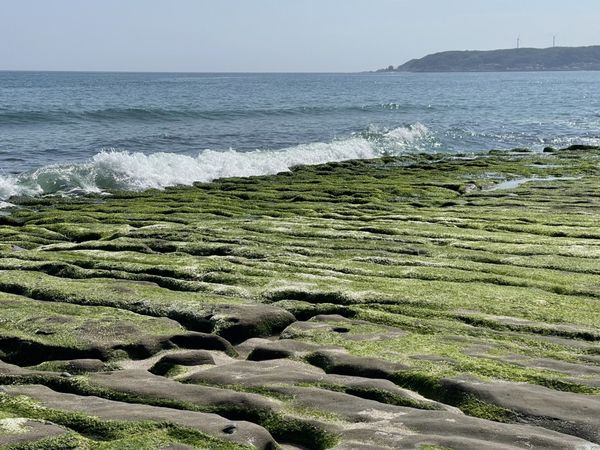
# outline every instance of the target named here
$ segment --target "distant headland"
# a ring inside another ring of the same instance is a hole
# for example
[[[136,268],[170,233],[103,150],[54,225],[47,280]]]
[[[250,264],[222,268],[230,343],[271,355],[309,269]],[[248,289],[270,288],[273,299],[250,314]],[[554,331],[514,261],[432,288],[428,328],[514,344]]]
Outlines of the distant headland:
[[[447,51],[428,55],[419,59],[413,59],[397,67],[391,66],[376,72],[493,72],[516,71],[557,71],[600,70],[600,45],[595,46],[577,47],[552,47],[543,49],[533,48],[524,48],[504,49],[485,51]]]

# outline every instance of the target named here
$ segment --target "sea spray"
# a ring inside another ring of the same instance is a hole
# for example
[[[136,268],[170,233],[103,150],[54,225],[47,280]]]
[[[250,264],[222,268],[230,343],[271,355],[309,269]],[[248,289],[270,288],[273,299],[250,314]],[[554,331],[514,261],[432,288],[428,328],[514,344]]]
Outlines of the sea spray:
[[[588,72],[501,73],[383,74],[208,74],[21,72],[0,71],[0,175],[19,174],[54,164],[92,163],[92,157],[103,148],[147,154],[163,152],[196,157],[202,149],[247,151],[285,149],[301,143],[329,143],[336,138],[367,137],[377,152],[393,154],[412,150],[460,153],[519,147],[541,152],[545,146],[561,148],[576,144],[600,145],[600,119],[598,103],[578,99],[595,99],[600,88],[598,73]],[[417,121],[425,124],[431,132],[419,138]],[[395,132],[409,135],[407,140],[394,138]],[[36,180],[29,180],[31,189],[38,190]],[[5,193],[23,186],[3,188]],[[406,124],[416,124],[411,127],[394,128]]]
[[[371,126],[366,132],[327,143],[321,142],[304,144],[279,150],[257,150],[249,152],[204,150],[194,156],[190,155],[162,152],[148,154],[137,152],[110,150],[101,151],[84,163],[51,165],[17,175],[0,176],[0,199],[6,200],[13,196],[21,195],[97,193],[114,190],[140,190],[178,185],[190,185],[195,182],[207,182],[218,178],[275,174],[286,171],[297,165],[310,165],[354,159],[369,159],[388,154],[397,154],[404,151],[420,150],[419,141],[430,137],[430,132],[424,125],[417,123],[409,126],[390,129],[379,129]]]

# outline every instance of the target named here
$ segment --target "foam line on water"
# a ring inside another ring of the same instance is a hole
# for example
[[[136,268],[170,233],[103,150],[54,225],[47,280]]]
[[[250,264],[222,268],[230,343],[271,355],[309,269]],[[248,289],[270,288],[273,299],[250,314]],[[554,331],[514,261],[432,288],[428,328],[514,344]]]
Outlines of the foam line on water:
[[[429,135],[429,130],[423,125],[418,123],[410,126],[391,129],[376,129],[371,127],[365,132],[354,135],[346,139],[305,144],[279,150],[258,150],[250,152],[203,150],[195,156],[164,152],[150,154],[112,150],[99,152],[87,162],[79,164],[64,164],[47,166],[18,175],[0,176],[0,199],[5,200],[17,195],[27,196],[60,193],[96,193],[113,190],[141,190],[178,185],[189,185],[195,182],[207,182],[218,178],[275,174],[286,171],[297,165],[310,165],[354,159],[368,159],[418,148],[418,142]]]

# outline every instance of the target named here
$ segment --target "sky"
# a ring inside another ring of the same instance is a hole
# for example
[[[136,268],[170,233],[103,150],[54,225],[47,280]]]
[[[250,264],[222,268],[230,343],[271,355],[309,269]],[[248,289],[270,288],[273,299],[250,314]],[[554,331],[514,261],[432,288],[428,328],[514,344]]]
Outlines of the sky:
[[[522,47],[550,47],[555,34],[559,46],[600,45],[600,0],[241,0],[0,0],[0,70],[158,71],[187,72],[349,72],[370,70],[400,64],[410,59],[445,50],[480,50],[515,47],[519,35]]]

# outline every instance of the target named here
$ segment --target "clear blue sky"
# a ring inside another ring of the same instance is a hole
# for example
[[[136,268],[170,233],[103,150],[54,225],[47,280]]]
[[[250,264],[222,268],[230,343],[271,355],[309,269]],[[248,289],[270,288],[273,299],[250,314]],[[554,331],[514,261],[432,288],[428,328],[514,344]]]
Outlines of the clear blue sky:
[[[549,47],[555,33],[558,44],[568,46],[600,44],[600,0],[234,0],[0,0],[0,70],[122,70],[145,71],[362,71],[399,63],[433,52],[454,49],[488,49],[513,47],[519,34],[523,46]]]

